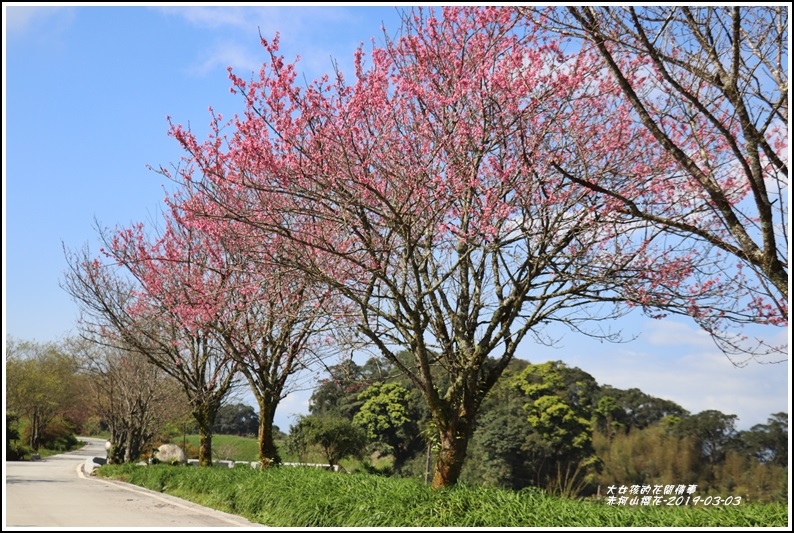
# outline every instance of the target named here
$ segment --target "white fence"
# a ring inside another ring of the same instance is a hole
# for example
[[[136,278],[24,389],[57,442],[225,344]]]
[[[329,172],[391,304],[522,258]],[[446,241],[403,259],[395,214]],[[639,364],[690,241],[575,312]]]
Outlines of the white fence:
[[[335,465],[316,463],[285,462],[284,462],[281,466],[304,467],[309,467],[331,469],[334,471],[339,471],[339,465]],[[225,466],[232,468],[239,464],[243,465],[248,464],[254,468],[258,468],[261,464],[256,461],[251,462],[245,461],[238,461],[218,460],[213,462],[214,465]],[[198,465],[199,463],[198,459],[188,459],[188,464],[194,465]]]

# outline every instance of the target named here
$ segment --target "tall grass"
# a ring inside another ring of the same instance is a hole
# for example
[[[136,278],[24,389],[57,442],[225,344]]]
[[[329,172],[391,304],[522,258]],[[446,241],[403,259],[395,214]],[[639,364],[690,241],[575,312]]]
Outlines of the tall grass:
[[[415,480],[383,477],[363,473],[343,474],[307,468],[284,467],[261,470],[250,468],[206,468],[160,465],[153,466],[107,465],[97,470],[98,475],[122,480],[244,517],[251,521],[274,527],[638,527],[784,527],[788,525],[788,509],[786,504],[756,504],[745,502],[736,506],[651,506],[641,507],[609,506],[602,502],[572,500],[554,497],[535,489],[518,491],[460,486],[435,492]]]

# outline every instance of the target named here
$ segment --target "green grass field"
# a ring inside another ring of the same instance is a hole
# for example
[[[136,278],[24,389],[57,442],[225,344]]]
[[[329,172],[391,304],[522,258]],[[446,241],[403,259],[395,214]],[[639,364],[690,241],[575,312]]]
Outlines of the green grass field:
[[[213,460],[228,460],[246,462],[255,462],[259,460],[258,440],[254,438],[241,437],[230,435],[213,435],[212,442],[212,450]],[[327,463],[327,459],[318,451],[309,452],[303,457],[294,456],[285,452],[283,443],[277,441],[276,445],[278,446],[282,462],[292,462]],[[183,446],[183,440],[189,450],[197,452],[199,441],[198,435],[187,435],[187,437],[174,439],[173,443]],[[360,469],[361,461],[354,459],[343,459],[339,464],[348,471]],[[371,461],[377,467],[391,462],[391,458]],[[190,452],[189,457],[193,458]]]
[[[726,527],[787,527],[789,507],[785,504],[755,504],[747,501],[737,505],[610,506],[602,501],[581,501],[554,497],[536,489],[519,491],[461,486],[435,492],[417,480],[385,477],[363,473],[345,474],[309,468],[284,467],[261,470],[248,467],[227,468],[223,467],[107,465],[97,470],[97,475],[121,480],[244,517],[251,521],[274,527]]]

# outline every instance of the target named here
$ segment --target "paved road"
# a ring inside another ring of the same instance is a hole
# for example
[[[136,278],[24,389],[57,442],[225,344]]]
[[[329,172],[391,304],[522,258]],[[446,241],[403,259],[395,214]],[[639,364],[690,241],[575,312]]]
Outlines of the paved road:
[[[84,474],[83,467],[88,458],[105,456],[104,440],[80,437],[89,444],[79,451],[48,457],[41,461],[29,462],[5,462],[5,488],[4,529],[20,527],[70,527],[165,528],[193,528],[197,527],[220,528],[258,528],[263,526],[249,522],[243,518],[204,507],[170,496],[121,482],[105,480]]]

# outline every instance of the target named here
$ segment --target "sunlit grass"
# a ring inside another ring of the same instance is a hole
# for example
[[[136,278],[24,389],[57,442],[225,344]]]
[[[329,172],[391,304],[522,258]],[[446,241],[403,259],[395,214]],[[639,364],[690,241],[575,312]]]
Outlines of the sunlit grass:
[[[376,476],[363,473],[343,474],[308,468],[283,467],[261,470],[250,468],[206,468],[160,465],[153,466],[107,465],[97,470],[98,475],[115,478],[244,517],[251,521],[274,527],[638,527],[787,527],[787,504],[756,504],[744,502],[740,505],[720,506],[609,506],[602,502],[569,500],[551,496],[539,490],[512,491],[500,489],[460,486],[436,492],[414,480]]]

